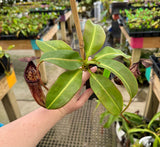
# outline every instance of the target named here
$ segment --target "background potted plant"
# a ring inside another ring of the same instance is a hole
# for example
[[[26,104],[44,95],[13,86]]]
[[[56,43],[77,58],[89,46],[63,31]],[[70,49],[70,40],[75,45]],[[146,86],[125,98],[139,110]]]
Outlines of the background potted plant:
[[[10,73],[10,55],[3,50],[2,49],[1,45],[0,47],[0,76],[4,74],[5,75],[9,75]],[[12,45],[8,47],[8,50],[12,49],[14,46],[15,45]]]
[[[50,14],[52,15],[45,13],[46,14],[41,13],[43,14],[28,14],[30,15],[20,17],[20,18],[14,15],[9,15],[9,14],[0,18],[0,21],[2,21],[1,27],[1,31],[0,36],[1,34],[1,39],[33,39],[40,37],[49,29],[50,25],[53,25],[53,19],[54,21],[57,17],[58,16],[54,13]],[[52,24],[50,23],[51,21],[49,20],[52,20]]]
[[[123,146],[128,147],[132,145],[138,145],[135,147],[142,147],[140,146],[149,147],[158,147],[160,144],[160,136],[159,132],[160,126],[160,122],[159,118],[160,116],[160,112],[157,112],[153,117],[151,120],[146,119],[142,116],[141,116],[137,113],[124,112],[124,115],[126,119],[124,119],[121,117],[118,118],[116,124],[116,133],[120,142],[122,145]],[[102,120],[101,121],[102,123]]]
[[[144,124],[143,123],[138,126],[136,126],[128,131],[129,134],[140,133],[147,133],[149,134],[147,135],[151,137],[148,137],[148,140],[149,138],[148,145],[151,144],[151,146],[156,147],[160,146],[160,118],[159,120],[160,116],[160,112],[156,113],[148,123]],[[141,137],[140,144],[141,142],[144,146],[145,144],[145,142],[143,142],[144,138],[142,139]],[[152,140],[150,139],[154,138],[154,140]],[[146,139],[147,141],[147,137]],[[146,144],[147,146],[147,143]]]

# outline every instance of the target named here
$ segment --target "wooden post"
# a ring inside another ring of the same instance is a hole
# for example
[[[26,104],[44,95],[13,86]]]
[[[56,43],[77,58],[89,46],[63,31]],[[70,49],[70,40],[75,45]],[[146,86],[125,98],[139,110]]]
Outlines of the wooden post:
[[[66,41],[66,32],[65,21],[62,21],[61,24],[61,28],[62,40],[65,41]]]
[[[58,36],[56,32],[54,36],[53,35],[53,40],[58,40]]]
[[[132,49],[132,57],[131,62],[132,64],[138,62],[140,59],[141,53],[141,49]]]
[[[158,108],[159,102],[154,92],[153,91],[153,84],[151,81],[149,88],[147,99],[145,108],[144,113],[144,117],[150,119],[152,118],[155,113],[156,113]]]
[[[16,99],[13,91],[11,90],[9,91],[8,92],[4,97],[3,96],[2,102],[6,111],[7,114],[10,121],[14,121],[15,120],[21,116],[18,106],[16,102]]]
[[[55,26],[52,26],[48,32],[43,35],[42,39],[43,41],[47,41],[52,40],[55,35],[57,34],[58,28],[58,24],[57,23],[53,25]]]
[[[123,46],[124,45],[126,40],[124,35],[121,31],[120,44],[121,50]]]
[[[71,34],[72,32],[72,28],[71,17],[67,20],[67,21],[69,33]]]
[[[45,63],[44,62],[40,64],[39,68],[41,75],[41,79],[44,83],[45,85],[48,81],[47,76],[45,68]],[[39,50],[35,50],[35,56],[37,57],[41,57],[41,51]],[[36,60],[37,64],[39,64],[39,59]]]

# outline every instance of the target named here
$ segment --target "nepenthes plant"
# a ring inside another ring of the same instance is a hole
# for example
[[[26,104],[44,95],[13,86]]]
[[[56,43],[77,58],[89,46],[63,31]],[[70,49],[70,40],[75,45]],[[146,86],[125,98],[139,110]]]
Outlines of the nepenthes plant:
[[[93,23],[90,19],[86,22],[84,31],[82,36],[80,30],[79,32],[80,25],[76,25],[79,21],[77,13],[73,12],[73,15],[79,41],[80,53],[74,50],[67,44],[63,40],[58,40],[46,41],[36,40],[36,43],[40,49],[43,53],[40,58],[40,62],[36,67],[32,60],[36,58],[25,58],[25,61],[29,61],[24,74],[25,79],[29,87],[34,98],[39,105],[48,109],[57,109],[63,106],[68,103],[80,88],[82,83],[82,75],[83,71],[88,71],[90,74],[89,82],[92,89],[96,95],[99,100],[103,105],[106,109],[109,116],[108,123],[110,125],[116,120],[119,115],[123,116],[123,112],[128,108],[133,98],[136,94],[138,90],[138,86],[137,81],[135,77],[129,69],[123,64],[115,60],[116,57],[121,56],[126,59],[130,61],[131,57],[125,54],[120,50],[107,46],[103,47],[106,38],[105,33],[103,29],[100,25]],[[40,74],[38,70],[39,66],[43,62],[49,62],[54,64],[67,70],[61,74],[57,79],[50,89],[49,88],[46,95],[42,91],[41,84],[47,89],[41,81]],[[92,73],[90,70],[91,65],[96,65],[97,67],[105,69],[107,71],[112,73],[119,78],[125,87],[128,92],[130,96],[130,100],[127,106],[123,109],[123,98],[121,93],[112,81],[108,78],[98,73]],[[76,5],[74,0],[70,0],[72,11],[76,10]],[[93,59],[88,60],[91,55]]]
[[[81,86],[82,80],[82,75],[83,71],[88,71],[91,75],[89,81],[91,87],[99,100],[107,110],[113,120],[124,111],[123,104],[123,100],[121,92],[117,88],[112,81],[101,74],[92,73],[90,70],[90,65],[95,65],[113,73],[115,75],[120,79],[128,92],[130,96],[130,102],[135,95],[136,95],[138,88],[137,80],[129,69],[125,65],[113,59],[116,57],[121,56],[129,60],[130,56],[126,55],[121,51],[117,49],[107,46],[101,49],[104,43],[105,39],[105,33],[101,26],[97,24],[92,23],[90,19],[86,22],[85,29],[83,35],[84,44],[85,58],[83,59],[79,53],[75,51],[67,44],[61,40],[43,41],[37,40],[36,42],[38,46],[43,52],[43,54],[40,58],[40,62],[49,62],[57,65],[67,70],[60,75],[56,81],[48,91],[47,95],[45,96],[42,90],[41,85],[40,74],[38,71],[38,65],[37,68],[31,60],[27,65],[25,72],[25,78],[29,86],[33,96],[38,104],[48,109],[56,109],[61,107],[68,103],[78,90]],[[92,56],[92,60],[88,61],[88,57]]]

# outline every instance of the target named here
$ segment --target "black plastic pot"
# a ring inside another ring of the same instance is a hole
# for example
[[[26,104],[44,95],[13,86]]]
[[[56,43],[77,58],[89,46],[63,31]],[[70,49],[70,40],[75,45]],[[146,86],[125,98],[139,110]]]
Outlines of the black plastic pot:
[[[119,14],[119,11],[125,9],[129,8],[128,7],[128,3],[126,2],[112,2],[111,6],[110,4],[111,9],[111,13],[114,14]]]
[[[151,55],[150,58],[151,59],[153,63],[152,67],[154,71],[157,75],[159,78],[160,80],[160,57],[157,57],[153,55]]]
[[[41,13],[39,14],[44,13],[50,13],[54,11],[50,10],[30,10],[30,13]]]
[[[6,57],[5,55],[1,58],[0,59],[0,75],[4,74],[6,72],[10,72],[10,57]]]
[[[54,10],[54,12],[59,13],[61,15],[63,15],[69,11],[68,9],[63,9],[65,10]]]

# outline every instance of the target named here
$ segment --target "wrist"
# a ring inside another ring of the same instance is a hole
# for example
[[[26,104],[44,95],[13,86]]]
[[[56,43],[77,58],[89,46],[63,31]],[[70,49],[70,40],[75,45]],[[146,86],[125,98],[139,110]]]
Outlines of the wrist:
[[[41,110],[40,109],[42,116],[47,117],[46,119],[50,119],[50,121],[53,121],[53,125],[56,121],[57,122],[65,116],[65,114],[60,111],[58,110],[60,109],[47,109],[42,107],[40,108]]]

